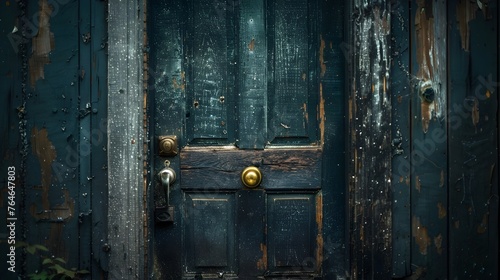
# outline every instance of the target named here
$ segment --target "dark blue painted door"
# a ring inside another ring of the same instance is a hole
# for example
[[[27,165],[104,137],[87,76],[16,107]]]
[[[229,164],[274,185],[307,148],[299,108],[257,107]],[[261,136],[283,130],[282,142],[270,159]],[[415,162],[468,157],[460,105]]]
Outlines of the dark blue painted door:
[[[343,134],[333,137],[336,129],[343,130],[343,76],[336,38],[342,36],[341,6],[327,2],[300,0],[260,1],[210,1],[206,0],[172,1],[150,3],[148,33],[150,45],[149,72],[151,102],[153,173],[160,171],[166,163],[177,173],[177,179],[170,187],[170,195],[165,195],[165,186],[155,182],[154,206],[157,210],[173,205],[173,222],[156,222],[154,233],[154,272],[157,279],[246,279],[288,277],[322,278],[334,273],[334,267],[341,268],[342,262],[331,264],[335,250],[335,230],[343,232],[343,211],[333,214],[335,207],[342,208],[343,196],[338,196],[339,205],[334,204],[334,191],[343,193]],[[254,188],[245,187],[240,178],[243,170],[250,165],[259,168],[263,176],[261,184]],[[174,156],[160,156],[159,138],[168,135],[177,137],[179,152]],[[335,219],[341,222],[333,229]],[[325,107],[333,108],[327,114]],[[335,20],[329,19],[334,15],[339,17]],[[334,108],[333,101],[341,105]],[[339,150],[334,152],[333,145]]]

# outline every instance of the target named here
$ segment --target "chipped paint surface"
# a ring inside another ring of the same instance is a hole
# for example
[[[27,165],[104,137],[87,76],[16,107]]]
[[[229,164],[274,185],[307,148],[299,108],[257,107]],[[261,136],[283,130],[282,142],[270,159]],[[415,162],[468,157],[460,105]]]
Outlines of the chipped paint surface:
[[[482,234],[486,232],[488,228],[488,224],[489,214],[488,212],[483,215],[481,222],[478,226],[477,229],[477,233]]]
[[[446,41],[447,35],[446,12],[446,2],[442,0],[433,2],[422,0],[418,0],[415,18],[416,48],[416,55],[418,67],[418,71],[416,77],[418,81],[416,85],[417,92],[421,98],[421,108],[422,128],[425,134],[428,130],[430,121],[434,118],[439,119],[445,117],[446,105],[446,56],[447,52]],[[424,92],[429,89],[433,89],[433,97],[430,99],[423,96]]]
[[[447,211],[443,204],[444,203],[439,202],[437,205],[438,211],[438,218],[441,219],[445,218],[447,214]]]
[[[29,60],[30,78],[31,85],[34,89],[37,80],[41,78],[44,79],[44,66],[50,63],[49,53],[55,48],[54,35],[50,30],[50,18],[53,10],[47,0],[39,0],[39,14],[38,31],[37,35],[32,38],[32,55]]]
[[[52,181],[52,164],[56,158],[57,154],[55,148],[52,143],[49,139],[47,129],[43,128],[39,130],[35,127],[33,127],[31,132],[31,136],[32,152],[37,158],[39,162],[41,170],[42,199],[42,207],[45,209],[49,209],[50,202],[48,197],[49,191]]]
[[[252,39],[248,45],[249,52],[250,51],[254,51],[255,47],[255,40],[253,37]]]
[[[320,34],[320,43],[319,54],[320,70],[321,68],[320,76],[323,77],[326,72],[326,65],[324,62],[324,56],[325,42],[322,36]]]
[[[423,226],[420,222],[420,218],[414,216],[412,220],[412,235],[419,248],[419,252],[423,255],[427,255],[428,251],[428,247],[430,246],[431,242],[431,240],[428,233],[427,227]]]
[[[461,45],[463,50],[469,51],[470,45],[470,28],[469,23],[476,18],[476,13],[480,8],[482,12],[485,19],[491,18],[490,12],[488,9],[488,4],[489,0],[474,1],[460,0],[456,7],[456,19],[458,23],[457,26],[459,30],[461,38]]]
[[[416,176],[415,183],[415,187],[420,193],[421,189],[421,183],[419,177],[420,176]]]
[[[434,244],[438,253],[439,254],[441,255],[443,251],[442,244],[443,238],[441,234],[440,234],[434,238]]]
[[[268,264],[267,252],[267,248],[266,244],[262,243],[260,245],[260,249],[262,253],[262,258],[260,258],[257,262],[257,268],[260,270],[267,270]]]
[[[324,143],[325,123],[325,100],[323,96],[323,88],[322,83],[319,84],[320,98],[319,108],[318,112],[319,116],[318,115],[320,134],[320,145],[323,145]]]

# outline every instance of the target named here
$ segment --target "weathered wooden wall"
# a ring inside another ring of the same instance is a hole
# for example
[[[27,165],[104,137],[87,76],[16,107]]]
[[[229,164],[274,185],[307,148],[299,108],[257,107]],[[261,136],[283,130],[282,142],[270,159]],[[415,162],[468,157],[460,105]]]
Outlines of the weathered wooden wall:
[[[398,278],[421,279],[496,279],[498,275],[498,133],[498,80],[498,1],[420,1],[356,1],[352,6],[351,46],[352,52],[349,109],[350,181],[351,276],[360,279]]]
[[[2,34],[0,55],[2,62],[1,88],[2,108],[2,187],[1,204],[6,202],[6,183],[3,179],[9,165],[17,169],[16,208],[17,225],[16,230],[17,257],[16,262],[16,274],[2,271],[2,279],[23,279],[36,272],[49,274],[57,272],[44,262],[53,261],[59,265],[59,272],[74,274],[73,268],[78,269],[83,277],[101,278],[106,276],[107,264],[106,240],[107,210],[107,160],[106,156],[107,130],[107,63],[106,52],[107,40],[106,19],[107,3],[100,1],[41,0],[37,1],[2,1],[0,23]],[[4,243],[2,243],[2,269],[5,263]],[[5,220],[7,207],[1,206],[2,216]]]

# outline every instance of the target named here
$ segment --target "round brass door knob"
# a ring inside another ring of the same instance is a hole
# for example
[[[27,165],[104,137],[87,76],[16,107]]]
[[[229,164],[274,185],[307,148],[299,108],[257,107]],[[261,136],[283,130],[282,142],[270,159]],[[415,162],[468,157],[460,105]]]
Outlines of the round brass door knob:
[[[255,188],[259,186],[262,180],[262,173],[257,167],[251,166],[244,169],[241,175],[241,179],[244,185],[249,188]]]

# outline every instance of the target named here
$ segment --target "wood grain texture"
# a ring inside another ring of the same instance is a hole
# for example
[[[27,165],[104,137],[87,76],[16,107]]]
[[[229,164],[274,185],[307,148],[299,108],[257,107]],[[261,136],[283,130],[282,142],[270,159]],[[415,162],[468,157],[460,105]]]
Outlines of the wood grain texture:
[[[189,150],[185,150],[181,154],[181,165],[182,189],[202,189],[207,190],[230,189],[238,189],[243,188],[240,177],[242,170],[248,166],[255,166],[259,167],[263,175],[263,179],[260,187],[267,190],[278,189],[318,189],[321,185],[321,174],[317,174],[321,166],[321,150],[312,148],[310,149],[271,149],[250,151],[210,149]]]
[[[108,138],[108,204],[109,210],[108,221],[108,242],[111,248],[109,259],[109,279],[137,279],[144,274],[144,260],[143,256],[144,240],[142,227],[137,225],[143,225],[143,163],[142,159],[144,138],[143,131],[143,52],[143,5],[142,1],[109,2],[108,33]]]
[[[309,69],[310,50],[316,49],[309,45],[309,36],[308,32],[310,17],[308,10],[308,2],[303,0],[291,1],[274,1],[267,6],[268,20],[273,22],[271,26],[268,22],[269,42],[274,41],[267,52],[271,52],[269,59],[274,69],[271,91],[268,93],[270,118],[268,138],[271,143],[277,138],[309,138],[309,119],[314,120],[315,115],[308,111],[314,109],[314,104],[309,104],[309,95],[318,95],[309,91],[309,83],[317,83],[313,80],[315,72]],[[311,113],[312,117],[308,118]]]
[[[446,107],[447,85],[448,74],[446,66],[447,62],[446,46],[448,41],[446,23],[448,19],[446,1],[412,1],[411,21],[412,27],[412,66],[411,73],[416,79],[412,81],[411,96],[412,115],[411,142],[411,187],[412,261],[412,272],[424,271],[425,277],[442,279],[447,277],[447,266],[435,266],[436,263],[446,263],[448,259],[448,235],[446,215],[440,218],[439,205],[447,209],[448,183],[446,179],[448,170],[447,163],[448,154],[446,141],[447,125]]]
[[[188,26],[188,33],[186,37],[190,60],[187,75],[188,82],[187,87],[188,98],[186,106],[191,115],[187,120],[187,130],[189,141],[213,141],[214,137],[218,143],[227,143],[228,133],[228,127],[233,128],[234,116],[232,101],[234,97],[232,93],[234,86],[234,73],[229,70],[234,62],[235,50],[233,18],[235,13],[232,9],[218,10],[213,1],[195,0],[190,5],[190,15]]]
[[[238,63],[239,67],[238,72],[239,81],[238,86],[239,98],[238,103],[239,121],[237,142],[237,146],[242,149],[263,149],[267,142],[267,116],[268,112],[267,105],[267,79],[266,75],[267,55],[266,41],[265,14],[265,1],[240,0],[239,28],[239,43],[238,48],[239,58]]]
[[[391,89],[387,85],[387,80],[390,76],[389,38],[390,28],[390,13],[388,1],[374,1],[368,4],[364,1],[354,1],[352,8],[351,43],[352,52],[350,89],[349,98],[349,151],[350,155],[349,174],[352,179],[349,184],[351,231],[350,235],[351,253],[350,257],[351,265],[351,277],[363,279],[367,278],[380,279],[390,278],[392,263],[392,222],[390,178],[391,174],[391,116],[390,95]]]
[[[499,49],[494,43],[498,38],[498,1],[489,1],[487,8],[465,1],[454,1],[448,5],[449,18],[451,23],[449,31],[449,62],[450,92],[448,99],[450,108],[449,125],[449,216],[449,279],[476,278],[498,278],[498,130],[498,68],[492,61],[498,61]]]

